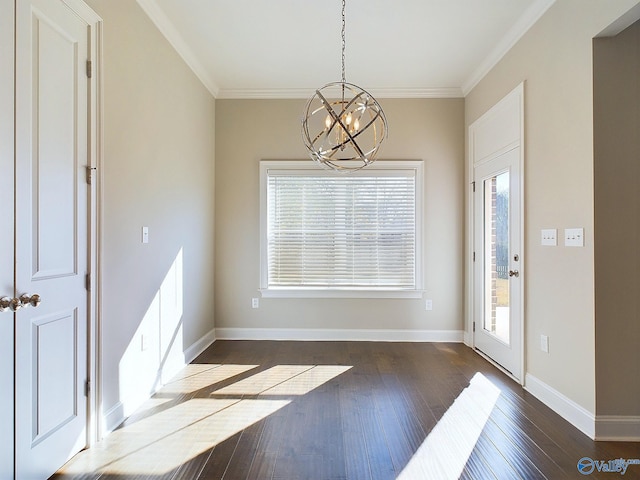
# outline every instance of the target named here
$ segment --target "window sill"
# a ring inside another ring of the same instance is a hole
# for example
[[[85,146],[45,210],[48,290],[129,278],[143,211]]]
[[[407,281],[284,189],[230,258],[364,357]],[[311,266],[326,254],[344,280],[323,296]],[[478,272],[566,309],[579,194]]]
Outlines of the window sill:
[[[371,289],[323,289],[301,288],[271,288],[260,290],[262,298],[390,298],[400,298],[421,299],[423,295],[423,290],[413,290]]]

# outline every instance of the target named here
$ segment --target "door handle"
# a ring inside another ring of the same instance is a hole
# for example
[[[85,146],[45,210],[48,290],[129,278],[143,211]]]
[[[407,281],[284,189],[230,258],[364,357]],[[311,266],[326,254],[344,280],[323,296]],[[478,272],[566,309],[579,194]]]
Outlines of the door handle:
[[[15,312],[20,309],[23,305],[20,299],[16,298],[2,297],[0,300],[0,312],[4,312],[8,309]]]
[[[517,270],[509,270],[509,277],[519,277],[519,271]]]
[[[19,298],[21,305],[25,307],[31,306],[35,308],[39,306],[41,302],[41,297],[37,294],[29,295],[31,294],[24,294],[19,297]]]
[[[9,310],[15,312],[23,307],[33,306],[34,308],[40,305],[41,301],[41,297],[37,294],[29,295],[31,294],[23,294],[18,298],[14,298],[4,297],[0,298],[0,313]]]
[[[0,312],[3,312],[10,308],[11,300],[10,298],[5,296],[5,297],[0,298]]]

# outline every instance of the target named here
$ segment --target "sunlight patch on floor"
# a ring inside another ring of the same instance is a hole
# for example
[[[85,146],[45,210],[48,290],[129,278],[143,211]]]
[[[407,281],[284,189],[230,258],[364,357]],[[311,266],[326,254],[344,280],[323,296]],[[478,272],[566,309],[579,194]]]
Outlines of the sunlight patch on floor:
[[[225,397],[193,398],[150,415],[114,431],[98,444],[78,455],[62,468],[63,474],[78,475],[96,472],[117,475],[162,475],[172,472],[191,459],[205,452],[291,403],[296,397],[308,393],[348,370],[350,366],[310,365],[303,366],[284,365],[276,366],[213,392]],[[184,372],[174,381],[159,391],[157,400],[162,401],[165,395],[191,392],[206,387],[205,378],[210,381],[210,385],[257,367],[253,365],[222,365],[191,369],[192,374]]]
[[[304,395],[335,377],[349,370],[350,366],[339,366],[323,365],[319,366],[309,365],[279,365],[259,373],[247,379],[213,392],[210,396],[223,395],[269,395],[273,396]]]
[[[463,390],[429,434],[425,440],[398,477],[398,480],[446,480],[459,478],[491,413],[500,394],[500,390],[478,371],[473,377],[468,387]]]
[[[160,393],[163,395],[168,394],[188,394],[223,381],[258,367],[258,365],[200,365],[189,365],[161,389]]]

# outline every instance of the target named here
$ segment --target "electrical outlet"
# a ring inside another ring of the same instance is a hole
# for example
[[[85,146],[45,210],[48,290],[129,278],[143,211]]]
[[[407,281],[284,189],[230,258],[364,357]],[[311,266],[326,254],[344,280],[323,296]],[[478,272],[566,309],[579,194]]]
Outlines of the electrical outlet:
[[[252,302],[251,304],[253,309],[255,309],[259,308],[259,298],[252,298]]]
[[[427,299],[425,302],[425,308],[428,312],[429,311],[433,310],[433,303],[431,299]]]

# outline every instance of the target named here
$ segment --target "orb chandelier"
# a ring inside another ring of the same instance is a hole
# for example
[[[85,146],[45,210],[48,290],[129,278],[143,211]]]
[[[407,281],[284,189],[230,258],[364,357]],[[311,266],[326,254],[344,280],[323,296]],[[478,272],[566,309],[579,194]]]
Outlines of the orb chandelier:
[[[360,87],[346,82],[345,67],[345,0],[342,0],[342,28],[341,32],[342,50],[342,81],[328,84],[315,91],[314,95],[307,102],[302,123],[302,131],[304,143],[310,154],[311,158],[323,166],[341,172],[347,172],[359,170],[373,163],[382,143],[387,135],[387,125],[384,113],[380,105],[371,94]]]

